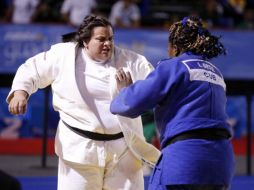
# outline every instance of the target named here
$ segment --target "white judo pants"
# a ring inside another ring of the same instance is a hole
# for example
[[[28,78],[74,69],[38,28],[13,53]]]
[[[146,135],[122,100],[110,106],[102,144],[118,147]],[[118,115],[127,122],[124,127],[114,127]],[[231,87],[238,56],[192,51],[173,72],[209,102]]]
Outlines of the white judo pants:
[[[76,163],[70,162],[59,158],[58,179],[58,190],[144,190],[144,181],[141,161],[136,158],[129,150],[126,146],[123,138],[111,141],[105,141],[105,149],[106,163],[105,167],[100,167],[92,165],[87,165]]]

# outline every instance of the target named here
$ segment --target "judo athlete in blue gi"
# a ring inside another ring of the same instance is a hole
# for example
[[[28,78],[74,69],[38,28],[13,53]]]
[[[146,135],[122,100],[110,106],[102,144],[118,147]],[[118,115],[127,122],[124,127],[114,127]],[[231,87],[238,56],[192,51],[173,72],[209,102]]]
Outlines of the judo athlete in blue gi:
[[[232,135],[231,129],[226,121],[227,115],[225,111],[226,97],[226,86],[222,75],[218,68],[213,65],[209,60],[222,54],[225,54],[225,49],[219,38],[211,34],[208,30],[203,27],[201,19],[194,17],[187,17],[182,20],[173,24],[170,28],[169,33],[169,54],[172,59],[165,59],[160,61],[154,71],[149,74],[145,80],[140,80],[132,84],[130,75],[122,70],[119,70],[116,76],[118,86],[122,88],[118,96],[112,101],[110,109],[113,114],[117,114],[128,117],[134,118],[151,109],[154,108],[154,112],[156,125],[160,134],[161,147],[162,153],[151,175],[148,190],[224,190],[229,189],[233,175],[235,162],[231,143],[229,139]]]

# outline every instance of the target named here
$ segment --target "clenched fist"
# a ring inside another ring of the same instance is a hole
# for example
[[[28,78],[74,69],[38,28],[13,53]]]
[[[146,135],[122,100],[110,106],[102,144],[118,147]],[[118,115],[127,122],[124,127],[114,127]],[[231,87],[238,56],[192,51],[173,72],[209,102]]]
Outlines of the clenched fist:
[[[22,90],[18,90],[13,93],[13,97],[11,99],[9,103],[9,112],[12,114],[17,115],[24,114],[26,112],[27,106],[28,93]]]

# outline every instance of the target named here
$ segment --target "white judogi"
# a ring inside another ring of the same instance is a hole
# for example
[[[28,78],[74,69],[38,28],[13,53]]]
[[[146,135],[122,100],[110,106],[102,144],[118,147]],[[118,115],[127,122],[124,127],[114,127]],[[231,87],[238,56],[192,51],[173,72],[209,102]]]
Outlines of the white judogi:
[[[60,14],[67,14],[69,15],[69,19],[72,25],[73,24],[75,26],[80,26],[78,25],[82,24],[83,18],[84,18],[88,15],[90,15],[93,9],[96,9],[97,5],[97,4],[96,0],[64,0],[62,4],[60,12],[62,13]]]
[[[113,26],[115,26],[117,23],[118,18],[124,25],[128,26],[132,26],[132,21],[138,21],[141,19],[141,15],[139,7],[135,3],[131,3],[128,7],[125,7],[125,2],[123,1],[116,1],[112,6],[109,17],[109,19]]]
[[[21,65],[17,72],[13,82],[12,88],[7,98],[7,102],[12,98],[14,90],[24,90],[30,95],[35,92],[40,88],[44,88],[50,84],[52,88],[54,109],[60,113],[60,118],[70,125],[81,129],[95,132],[112,134],[121,131],[124,133],[124,139],[119,139],[114,142],[121,148],[109,156],[108,152],[112,153],[113,148],[104,148],[114,146],[111,141],[104,142],[94,141],[78,135],[70,130],[60,121],[55,141],[55,150],[60,159],[59,170],[64,171],[63,168],[67,167],[68,163],[71,169],[73,165],[88,165],[97,167],[105,167],[109,160],[113,163],[121,159],[126,148],[134,154],[138,160],[142,160],[151,164],[156,162],[160,153],[156,148],[146,142],[143,133],[142,123],[140,117],[133,119],[112,115],[109,111],[109,103],[117,92],[116,87],[115,74],[117,69],[122,67],[126,70],[130,71],[133,81],[144,79],[153,68],[149,62],[142,56],[131,51],[117,48],[116,46],[112,57],[104,66],[96,65],[91,66],[91,60],[84,58],[84,64],[77,66],[79,57],[77,53],[79,51],[75,43],[60,43],[52,46],[50,50],[39,54],[27,60],[25,64]],[[103,115],[101,108],[101,104],[109,119],[113,125],[109,127],[107,123],[100,122]],[[97,91],[99,86],[91,87],[92,83],[98,85],[102,84],[103,89],[103,96]],[[128,185],[122,189],[136,189]],[[108,93],[105,88],[109,88]],[[101,78],[102,82],[98,83]],[[82,79],[82,73],[84,78]],[[92,95],[88,94],[95,93]]]
[[[19,24],[28,24],[32,22],[32,18],[34,13],[35,13],[37,9],[36,9],[38,5],[41,2],[38,0],[13,0],[13,9],[12,19],[12,23]]]

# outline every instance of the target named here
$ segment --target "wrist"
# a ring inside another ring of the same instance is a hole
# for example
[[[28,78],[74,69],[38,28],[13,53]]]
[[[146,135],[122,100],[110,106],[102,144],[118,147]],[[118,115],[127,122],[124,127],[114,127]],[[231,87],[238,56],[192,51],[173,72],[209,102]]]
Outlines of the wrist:
[[[27,99],[29,95],[28,94],[26,91],[22,90],[16,90],[18,91],[14,91],[13,95],[16,96],[17,95],[18,96],[22,96],[26,98]]]

